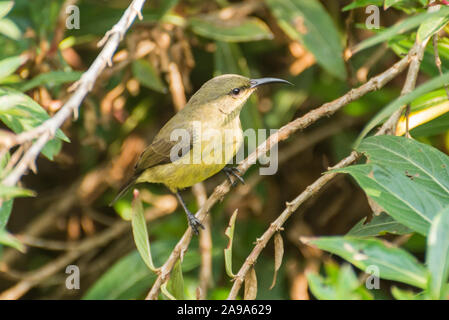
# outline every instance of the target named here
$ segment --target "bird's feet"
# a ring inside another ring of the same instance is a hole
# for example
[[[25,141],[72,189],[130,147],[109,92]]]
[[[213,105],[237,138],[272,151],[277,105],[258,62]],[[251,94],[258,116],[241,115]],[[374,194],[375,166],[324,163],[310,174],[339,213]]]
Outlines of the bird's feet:
[[[190,211],[186,211],[188,222],[194,233],[197,235],[199,234],[199,228],[203,229],[204,230],[205,228],[198,218],[196,218]]]
[[[232,186],[234,186],[238,183],[236,182],[239,181],[243,184],[245,184],[245,182],[243,178],[241,176],[241,171],[236,167],[224,167],[222,170],[226,175]],[[236,178],[237,179],[233,179],[232,177]]]

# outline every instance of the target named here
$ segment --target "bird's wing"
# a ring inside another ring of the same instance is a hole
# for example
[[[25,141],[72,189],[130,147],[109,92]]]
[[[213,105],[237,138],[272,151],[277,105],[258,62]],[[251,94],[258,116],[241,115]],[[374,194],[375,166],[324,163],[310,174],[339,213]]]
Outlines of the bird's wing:
[[[171,162],[171,156],[170,158],[171,151],[174,146],[177,146],[176,150],[183,150],[185,155],[192,148],[194,139],[193,132],[189,125],[184,128],[172,128],[168,127],[163,129],[155,138],[151,144],[144,150],[135,166],[135,170],[137,174],[149,168],[153,167],[157,165],[166,164]],[[189,135],[189,139],[182,139],[175,141],[170,140],[170,134],[173,129],[183,129]]]

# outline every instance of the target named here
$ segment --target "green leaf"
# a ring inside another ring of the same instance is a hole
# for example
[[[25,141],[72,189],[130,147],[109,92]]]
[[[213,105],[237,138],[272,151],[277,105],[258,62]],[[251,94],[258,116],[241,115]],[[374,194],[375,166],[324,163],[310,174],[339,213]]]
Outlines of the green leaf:
[[[402,290],[395,286],[393,286],[391,290],[391,292],[393,296],[396,300],[425,300],[426,297],[425,296],[423,293],[417,294],[414,292],[410,290]]]
[[[404,2],[404,0],[385,0],[384,3],[384,10],[385,10],[392,6],[401,2]]]
[[[0,207],[0,230],[6,229],[5,228],[8,221],[12,210],[13,204],[13,200],[6,200],[8,201],[3,201],[2,205]]]
[[[384,3],[384,10],[386,10],[391,7],[393,7],[397,9],[401,9],[408,13],[412,11],[418,10],[427,5],[427,0],[385,0]]]
[[[152,258],[149,239],[146,222],[145,220],[143,206],[141,201],[138,196],[133,199],[132,216],[132,227],[134,239],[137,248],[143,260],[148,267],[151,271],[156,272],[157,269],[154,265]]]
[[[214,76],[225,74],[239,74],[250,78],[250,71],[246,59],[242,53],[238,44],[218,41],[216,43],[217,48],[214,54],[214,63],[215,65]],[[249,99],[245,106],[243,108],[240,116],[243,130],[251,128],[257,131],[258,129],[262,128],[262,119],[258,109],[257,102],[258,100],[256,95],[252,95]],[[252,150],[257,146],[254,141],[254,145],[250,145],[247,149]]]
[[[28,197],[35,196],[35,193],[31,190],[18,187],[14,186],[9,186],[1,185],[0,183],[0,198],[3,199],[9,200],[18,197]]]
[[[213,13],[209,15],[205,15],[189,19],[189,23],[193,31],[197,34],[203,37],[219,41],[234,42],[242,42],[255,41],[274,38],[267,25],[263,21],[258,18],[252,17],[236,20],[238,19],[223,20]]]
[[[143,298],[148,292],[152,284],[156,278],[156,274],[148,269],[137,250],[135,250],[122,258],[108,269],[92,286],[83,297],[83,299],[90,300],[101,300],[105,299],[110,300],[139,299]],[[167,259],[178,239],[169,239],[171,240],[155,241],[152,245],[152,251],[158,264],[162,264]],[[188,250],[183,259],[183,268],[185,272],[192,270],[200,265],[200,256],[193,250]]]
[[[238,211],[237,209],[236,209],[230,219],[229,224],[225,232],[225,233],[229,240],[227,247],[224,250],[225,265],[226,271],[229,277],[234,278],[235,276],[232,271],[232,247],[234,234],[235,222]]]
[[[337,28],[328,14],[319,1],[313,0],[265,0],[273,14],[277,19],[279,25],[288,36],[294,40],[300,41],[315,57],[317,62],[328,72],[339,79],[346,79],[346,73],[342,54],[343,50],[341,45],[341,41]]]
[[[378,204],[390,215],[397,221],[418,232],[424,235],[428,233],[431,221],[436,214],[442,207],[440,203],[429,193],[414,182],[403,173],[389,169],[384,168],[371,164],[363,165],[355,165],[335,171],[349,173],[353,177],[364,190],[367,195]]]
[[[441,30],[449,21],[449,12],[447,12],[445,16],[440,17],[430,20],[426,21],[419,26],[417,34],[417,41],[421,42],[429,37],[433,36],[433,35]]]
[[[370,137],[364,140],[357,150],[365,154],[371,163],[376,164],[392,169],[396,169],[409,177],[408,180],[430,194],[440,203],[441,207],[445,207],[449,200],[449,158],[446,154],[431,146],[407,138],[387,135]]]
[[[14,5],[14,1],[0,1],[0,18],[2,18],[4,17],[10,12]]]
[[[384,0],[354,0],[353,2],[345,6],[342,10],[343,11],[347,11],[358,8],[364,8],[370,5],[374,5],[378,7],[382,6]]]
[[[430,276],[428,288],[430,295],[433,299],[447,299],[445,295],[448,287],[447,282],[449,274],[449,207],[446,207],[434,218],[430,230],[427,241],[426,261]]]
[[[167,90],[154,67],[147,61],[143,59],[133,61],[132,66],[132,70],[133,74],[142,85],[148,88],[165,94]]]
[[[386,41],[397,35],[404,33],[415,28],[424,23],[431,21],[435,21],[441,18],[446,17],[449,13],[449,7],[442,7],[439,11],[430,13],[426,12],[415,15],[408,18],[367,39],[363,41],[354,47],[353,53],[356,53],[368,48]]]
[[[161,292],[164,296],[170,300],[177,300],[175,296],[171,293],[169,291],[167,287],[169,285],[166,282],[161,285]]]
[[[40,125],[50,118],[45,110],[41,106],[28,96],[16,90],[5,88],[0,88],[0,119],[7,126],[16,133],[30,130]],[[43,150],[43,154],[50,159],[60,150],[61,144],[53,139],[47,143]],[[70,141],[66,135],[59,129],[56,132],[56,138],[68,142]]]
[[[25,246],[15,237],[9,233],[5,230],[0,229],[0,244],[1,244],[14,248],[23,253],[25,252]]]
[[[184,282],[182,272],[181,261],[178,259],[171,273],[170,278],[168,282],[167,289],[172,293],[173,297],[177,300],[184,300]]]
[[[4,19],[0,19],[0,34],[2,34],[14,40],[19,40],[22,36],[22,32],[16,24],[11,20],[7,18],[2,18]]]
[[[54,160],[54,156],[58,154],[60,151],[62,147],[62,143],[61,140],[55,139],[48,141],[42,149],[41,151],[43,155],[47,157],[48,159],[52,161]]]
[[[66,72],[64,71],[50,71],[52,72],[42,73],[30,80],[20,84],[19,89],[21,91],[28,91],[36,87],[40,86],[45,85],[51,88],[58,85],[66,83],[74,82],[79,80],[83,72],[73,71]]]
[[[307,278],[310,290],[317,299],[324,300],[372,300],[373,298],[366,288],[360,283],[356,275],[350,265],[346,264],[340,267],[334,264],[327,264],[325,267],[327,273],[327,277],[323,277],[320,275],[313,273],[308,273]]]
[[[134,251],[122,258],[104,273],[87,292],[82,298],[86,300],[104,300],[127,299],[139,299],[150,287],[152,282],[157,277],[154,273],[150,271],[141,258],[137,251]]]
[[[365,237],[383,235],[389,233],[399,235],[408,234],[414,231],[398,222],[386,213],[383,212],[379,215],[374,215],[372,219],[367,224],[366,222],[367,218],[364,218],[355,225],[346,235],[353,236]]]
[[[0,60],[0,80],[12,74],[25,62],[25,58],[22,56],[15,56],[13,57],[9,57],[2,60]]]
[[[364,137],[377,125],[403,106],[411,102],[417,98],[433,90],[444,87],[444,86],[449,80],[449,71],[441,76],[436,77],[420,86],[411,92],[398,98],[389,104],[380,111],[365,127],[360,134],[355,144],[357,146]]]
[[[427,281],[427,275],[425,267],[416,260],[416,258],[403,249],[393,247],[391,244],[387,245],[383,242],[377,239],[363,239],[348,236],[344,237],[322,237],[311,240],[307,242],[321,249],[337,255],[348,261],[357,267],[364,271],[370,266],[376,266],[379,270],[379,274],[381,278],[405,283],[421,288],[425,288]]]

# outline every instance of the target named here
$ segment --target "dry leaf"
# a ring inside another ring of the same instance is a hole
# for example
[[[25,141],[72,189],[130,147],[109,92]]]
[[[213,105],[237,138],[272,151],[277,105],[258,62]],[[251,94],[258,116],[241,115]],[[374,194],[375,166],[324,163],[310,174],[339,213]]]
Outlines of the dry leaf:
[[[275,257],[275,265],[274,270],[273,281],[269,289],[271,290],[275,285],[278,271],[282,263],[283,256],[284,252],[284,248],[282,236],[281,236],[280,232],[277,232],[274,237]]]
[[[245,280],[244,300],[255,300],[257,295],[257,278],[256,273],[254,268],[252,267],[248,274],[246,275]]]

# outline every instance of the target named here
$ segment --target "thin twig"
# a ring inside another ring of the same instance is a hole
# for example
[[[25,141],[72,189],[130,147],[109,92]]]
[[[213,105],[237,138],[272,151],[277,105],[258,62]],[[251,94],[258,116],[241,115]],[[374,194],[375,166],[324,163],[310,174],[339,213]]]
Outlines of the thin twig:
[[[444,75],[443,74],[442,67],[442,63],[439,55],[438,44],[438,33],[436,33],[433,37],[433,45],[435,61],[435,64],[439,72],[440,76]],[[447,96],[449,99],[449,90],[447,84],[445,84],[444,87]]]
[[[87,71],[83,74],[80,80],[71,87],[75,89],[73,94],[60,110],[51,118],[32,130],[17,134],[14,139],[9,139],[9,145],[5,145],[8,149],[16,145],[31,141],[38,138],[31,148],[26,152],[18,164],[1,183],[7,186],[15,186],[20,179],[34,163],[40,152],[47,142],[54,137],[56,132],[67,119],[73,114],[77,116],[78,109],[86,95],[91,91],[96,80],[107,65],[112,65],[112,57],[128,29],[133,22],[136,16],[141,17],[141,10],[145,0],[133,0],[119,21],[105,36],[100,42],[104,47]]]
[[[424,55],[425,49],[430,38],[427,38],[420,42],[417,39],[411,51],[414,51],[412,56],[409,58],[411,59],[410,64],[406,78],[405,83],[401,91],[401,96],[410,93],[415,87],[422,59]],[[394,113],[392,117],[387,120],[386,126],[383,126],[384,130],[391,130],[391,133],[395,133],[398,122],[405,107],[407,116],[410,112],[410,104],[401,108]],[[428,12],[433,12],[439,10],[440,6],[437,5],[429,7]],[[406,131],[406,136],[409,136],[408,127]]]

